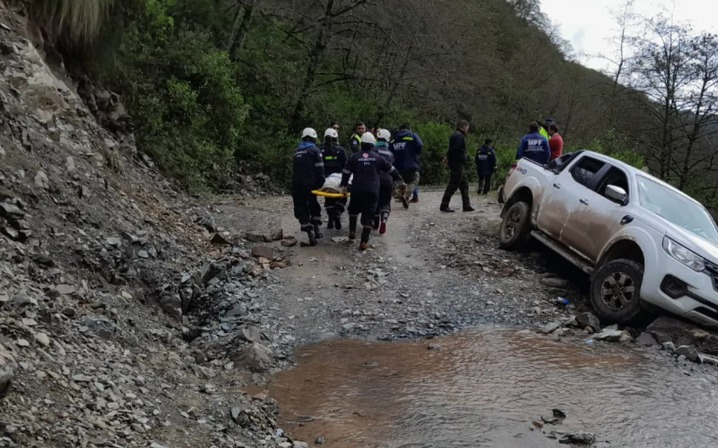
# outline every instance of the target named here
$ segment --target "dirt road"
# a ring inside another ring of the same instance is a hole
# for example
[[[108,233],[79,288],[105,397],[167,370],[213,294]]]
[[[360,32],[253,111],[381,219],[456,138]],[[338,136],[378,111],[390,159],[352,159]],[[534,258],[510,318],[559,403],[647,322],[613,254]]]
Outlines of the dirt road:
[[[316,247],[292,247],[292,266],[283,270],[269,300],[277,327],[297,338],[296,343],[314,341],[337,336],[347,336],[385,340],[433,336],[480,324],[533,326],[542,324],[564,314],[566,310],[555,305],[558,293],[577,299],[580,295],[569,281],[557,279],[560,288],[541,286],[547,263],[564,274],[575,275],[578,284],[585,280],[563,262],[542,252],[528,253],[511,253],[498,249],[496,231],[500,222],[500,207],[493,195],[485,196],[471,195],[476,212],[441,213],[439,207],[442,191],[438,188],[423,188],[419,204],[412,204],[408,210],[395,202],[386,235],[372,234],[369,251],[361,252],[357,250],[358,242],[347,242],[347,216],[342,230],[324,230],[324,237]],[[219,205],[224,225],[231,229],[259,222],[282,227],[286,234],[296,234],[299,241],[306,240],[292,214],[290,197],[245,200],[241,211],[234,202]],[[461,209],[458,194],[453,201],[454,208]]]

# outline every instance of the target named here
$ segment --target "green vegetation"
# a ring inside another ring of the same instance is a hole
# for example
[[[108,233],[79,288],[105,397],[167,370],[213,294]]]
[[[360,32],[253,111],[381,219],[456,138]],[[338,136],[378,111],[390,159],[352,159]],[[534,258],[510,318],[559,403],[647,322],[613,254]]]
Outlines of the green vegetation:
[[[659,40],[633,39],[635,58],[622,63],[616,73],[606,76],[571,61],[566,43],[551,37],[549,20],[539,11],[539,0],[458,0],[449,7],[443,2],[386,0],[379,6],[365,0],[296,1],[270,0],[37,0],[35,17],[66,55],[66,65],[78,64],[119,94],[132,115],[139,149],[153,157],[165,172],[192,190],[230,190],[237,167],[268,173],[279,181],[289,181],[291,156],[300,128],[314,126],[320,134],[334,119],[342,124],[341,140],[347,142],[355,121],[364,121],[371,127],[394,128],[408,121],[425,142],[422,183],[444,183],[447,172],[441,162],[456,119],[471,120],[470,157],[484,138],[493,138],[499,159],[498,177],[504,177],[530,121],[553,116],[561,127],[567,151],[588,147],[640,167],[647,163],[653,172],[710,202],[718,196],[718,165],[714,166],[709,139],[715,103],[713,53],[704,51],[717,43],[705,36],[691,37],[687,31],[658,21],[648,21],[651,34],[674,36],[684,54],[683,65],[669,68],[684,75],[686,85],[661,87],[657,82],[669,61],[660,61]],[[620,85],[632,73],[640,73],[646,85],[640,92]],[[700,103],[694,108],[690,100],[703,91]],[[707,87],[701,91],[701,73]]]

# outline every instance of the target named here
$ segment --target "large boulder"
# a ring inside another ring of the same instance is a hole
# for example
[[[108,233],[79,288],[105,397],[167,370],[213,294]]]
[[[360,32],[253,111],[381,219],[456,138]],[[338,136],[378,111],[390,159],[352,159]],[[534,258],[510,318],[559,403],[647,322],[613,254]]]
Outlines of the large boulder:
[[[11,381],[15,376],[17,372],[17,364],[11,353],[0,343],[0,397],[3,397],[9,389]]]

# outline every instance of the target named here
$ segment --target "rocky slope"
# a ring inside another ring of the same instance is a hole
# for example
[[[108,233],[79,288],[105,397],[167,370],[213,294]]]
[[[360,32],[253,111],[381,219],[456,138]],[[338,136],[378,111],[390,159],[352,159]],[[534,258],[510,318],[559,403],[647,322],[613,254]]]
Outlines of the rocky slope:
[[[97,115],[118,124],[126,118],[115,94],[83,85],[78,87],[89,101],[81,100],[77,86],[57,67],[51,69],[26,35],[25,17],[0,1],[0,394],[5,395],[0,410],[0,446],[28,447],[161,446],[232,447],[285,442],[276,432],[271,401],[250,399],[237,386],[244,371],[265,369],[269,356],[258,328],[250,326],[246,313],[236,320],[228,318],[226,324],[238,327],[231,351],[205,353],[189,344],[197,330],[190,332],[188,311],[228,288],[246,293],[245,307],[253,312],[262,312],[253,301],[272,267],[282,267],[281,260],[262,259],[251,254],[251,248],[244,240],[234,241],[231,251],[213,223],[210,212],[176,191],[156,171],[148,159],[137,155],[132,135],[112,133],[98,124]],[[245,185],[262,187],[265,177],[243,178]]]

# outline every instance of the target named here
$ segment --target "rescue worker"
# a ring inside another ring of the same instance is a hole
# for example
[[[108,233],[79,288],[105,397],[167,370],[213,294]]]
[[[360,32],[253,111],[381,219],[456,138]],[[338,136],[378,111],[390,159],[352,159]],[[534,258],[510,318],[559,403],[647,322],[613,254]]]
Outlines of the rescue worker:
[[[353,175],[351,194],[348,208],[349,216],[349,239],[352,240],[356,238],[357,223],[361,214],[362,231],[359,250],[366,250],[368,246],[369,236],[373,226],[374,216],[378,205],[380,186],[380,178],[382,173],[387,173],[399,184],[398,188],[401,194],[405,193],[406,186],[397,170],[382,156],[377,153],[374,147],[376,140],[373,134],[367,132],[361,136],[361,146],[359,151],[351,155],[344,170],[341,183],[342,193],[346,194],[349,177]]]
[[[355,132],[350,138],[350,149],[352,153],[356,153],[360,148],[362,141],[362,135],[367,132],[366,125],[362,122],[358,122],[355,126]]]
[[[490,189],[491,183],[491,178],[496,169],[496,155],[493,147],[491,147],[492,139],[486,139],[483,145],[476,151],[475,161],[478,177],[478,184],[477,193],[486,195]]]
[[[324,137],[324,141],[320,148],[323,158],[325,174],[327,177],[332,174],[337,173],[342,173],[344,166],[346,165],[347,157],[345,149],[338,144],[338,131],[331,127],[325,130]],[[331,229],[335,228],[341,230],[341,215],[345,209],[347,198],[334,198],[326,197],[324,205],[328,218],[327,228]]]
[[[381,235],[386,233],[387,222],[391,211],[391,202],[394,189],[394,182],[390,174],[383,172],[380,175],[380,185],[378,203],[373,225],[374,230],[378,230]],[[385,129],[379,129],[377,132],[377,142],[375,146],[376,152],[396,168],[394,164],[394,157],[392,153],[389,149],[389,143],[391,139],[391,132]]]
[[[548,163],[550,158],[550,150],[548,142],[539,132],[539,124],[536,122],[531,122],[529,128],[529,133],[524,136],[521,141],[518,149],[516,159],[519,160],[524,157],[533,160],[541,165]]]
[[[403,123],[395,134],[393,139],[391,140],[390,149],[394,157],[394,164],[404,180],[407,184],[407,193],[403,196],[399,198],[404,208],[408,208],[411,201],[414,195],[416,196],[416,202],[418,202],[418,189],[416,188],[419,182],[420,162],[420,155],[423,149],[423,143],[417,134],[411,131],[409,123]]]
[[[319,227],[321,223],[321,207],[316,196],[311,191],[323,187],[325,179],[323,158],[319,149],[316,145],[317,133],[313,128],[305,128],[301,134],[301,142],[294,152],[292,186],[292,194],[295,218],[299,221],[301,230],[307,233],[309,246],[317,245],[316,239],[322,237]]]
[[[451,198],[458,188],[461,193],[463,211],[468,212],[476,210],[470,205],[469,186],[466,170],[468,163],[468,157],[466,148],[465,137],[469,129],[469,123],[465,120],[460,120],[457,124],[455,133],[450,137],[449,146],[444,162],[447,163],[450,170],[450,179],[441,202],[440,211],[450,213],[455,211],[449,207]]]

